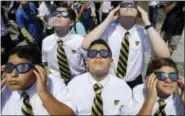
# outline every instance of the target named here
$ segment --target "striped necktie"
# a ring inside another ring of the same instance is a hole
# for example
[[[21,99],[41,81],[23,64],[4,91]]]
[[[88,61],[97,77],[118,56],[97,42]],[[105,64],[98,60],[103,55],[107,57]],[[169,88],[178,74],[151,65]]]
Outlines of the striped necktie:
[[[70,81],[71,73],[69,68],[68,61],[66,56],[65,51],[63,47],[63,41],[59,41],[58,43],[57,52],[57,56],[59,67],[61,77],[63,78],[66,84]]]
[[[127,65],[129,52],[129,39],[128,41],[129,37],[128,39],[129,33],[130,32],[126,32],[123,40],[121,44],[120,54],[118,62],[117,71],[117,75],[119,78],[123,78],[126,74],[127,69]]]
[[[95,99],[94,97],[93,103],[91,115],[97,116],[98,115],[103,115],[103,104],[101,94],[103,86],[101,85],[95,84],[94,87],[95,95]]]
[[[166,116],[166,114],[164,110],[164,109],[166,105],[166,102],[165,104],[164,100],[159,99],[158,101],[159,105],[159,109],[157,111],[154,115],[157,116]]]
[[[23,92],[21,96],[22,99],[23,97],[22,107],[22,111],[23,115],[28,116],[33,116],[34,114],[33,115],[33,110],[31,104],[30,103],[30,99],[29,95],[25,92]]]

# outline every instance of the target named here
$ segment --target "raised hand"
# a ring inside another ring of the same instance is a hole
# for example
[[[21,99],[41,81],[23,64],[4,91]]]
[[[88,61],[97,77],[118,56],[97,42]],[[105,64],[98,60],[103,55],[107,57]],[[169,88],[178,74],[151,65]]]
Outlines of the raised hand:
[[[147,76],[147,80],[145,84],[146,84],[147,92],[147,100],[151,101],[149,102],[155,103],[157,99],[157,92],[156,88],[157,80],[156,76],[153,72],[148,78]]]
[[[120,9],[120,5],[117,6],[117,7],[110,11],[110,12],[107,18],[112,22],[113,21],[117,19],[118,19],[119,15],[118,14],[118,10]]]
[[[148,14],[144,9],[137,5],[137,8],[139,12],[140,13],[144,24],[146,25],[150,25],[151,24],[148,17]]]
[[[183,103],[184,104],[185,104],[184,99],[184,77],[180,76],[179,77],[177,83],[177,90],[180,97]]]
[[[38,95],[39,95],[47,91],[47,76],[45,75],[47,75],[45,71],[41,66],[37,65],[36,65],[34,70],[33,71],[36,76],[37,80],[37,91]]]

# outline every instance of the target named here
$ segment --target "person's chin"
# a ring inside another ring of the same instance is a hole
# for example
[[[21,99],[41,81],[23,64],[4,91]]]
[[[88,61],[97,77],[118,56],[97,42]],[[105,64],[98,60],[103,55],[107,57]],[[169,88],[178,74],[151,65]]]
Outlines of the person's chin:
[[[22,88],[18,85],[14,85],[12,86],[13,85],[7,87],[12,91],[22,90],[20,89]]]
[[[173,89],[165,88],[164,94],[167,96],[169,96],[174,93],[174,90]]]

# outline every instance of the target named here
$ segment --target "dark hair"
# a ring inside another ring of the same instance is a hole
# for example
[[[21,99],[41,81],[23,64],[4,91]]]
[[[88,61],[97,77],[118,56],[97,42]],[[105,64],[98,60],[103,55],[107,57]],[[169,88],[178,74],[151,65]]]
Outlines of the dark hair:
[[[38,47],[38,45],[31,44],[29,45],[25,45],[16,47],[12,49],[9,53],[9,57],[14,54],[18,54],[16,55],[20,58],[23,58],[28,60],[32,63],[34,64],[38,64],[41,65],[42,61],[41,57],[41,53]]]
[[[111,50],[109,46],[104,40],[100,39],[93,41],[90,45],[88,51],[93,47],[91,46],[98,45],[96,44],[104,45],[108,50],[110,54],[111,59],[112,58],[112,54]]]
[[[154,59],[149,62],[147,70],[146,75],[147,76],[154,72],[155,70],[159,69],[164,66],[168,66],[174,68],[177,73],[178,73],[178,70],[175,62],[170,58],[157,58],[155,59]]]

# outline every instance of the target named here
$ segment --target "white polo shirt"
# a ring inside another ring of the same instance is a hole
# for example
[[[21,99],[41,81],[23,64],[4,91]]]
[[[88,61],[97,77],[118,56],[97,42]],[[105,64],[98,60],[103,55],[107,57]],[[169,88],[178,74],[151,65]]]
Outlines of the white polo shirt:
[[[98,83],[102,85],[103,87],[102,92],[103,110],[104,115],[110,115],[127,114],[130,104],[127,104],[131,102],[132,98],[132,92],[129,86],[122,80],[114,76],[115,75],[108,74],[105,79],[100,82],[95,81],[92,77],[90,73],[85,73],[83,74],[78,76],[74,78],[69,82],[68,87],[68,96],[67,94],[68,100],[64,101],[63,103],[64,103],[72,109],[76,115],[91,115],[92,106],[93,104],[93,100],[95,96],[94,87],[93,89],[94,84]]]
[[[130,109],[129,114],[131,115],[135,115],[139,112],[147,98],[147,90],[144,84],[141,84],[137,86],[133,89],[133,105]],[[164,100],[166,104],[164,111],[165,110],[166,115],[184,115],[184,107],[182,102],[181,101],[177,92],[176,92],[170,96],[166,99]],[[159,107],[159,103],[157,101],[159,100],[157,100],[154,106],[152,111],[152,115],[154,115],[157,111]]]
[[[57,41],[60,40],[58,39],[63,40],[63,45],[66,55],[68,62],[68,63],[72,76],[71,78],[80,74],[84,73],[85,71],[84,59],[86,52],[82,50],[81,46],[83,39],[83,37],[76,34],[72,34],[68,33],[65,37],[61,38],[58,38],[56,34],[53,34],[47,37],[43,40],[42,51],[42,62],[47,62],[49,69],[50,72],[56,74],[60,74],[58,63],[57,54]],[[60,78],[60,76],[55,76],[58,78]]]
[[[22,113],[21,109],[22,105],[21,94],[23,91],[13,91],[9,90],[7,86],[5,85],[1,92],[1,111],[2,115],[22,115]],[[67,90],[67,88],[63,81],[60,79],[48,77],[47,86],[48,90],[55,98],[61,102],[66,98]],[[25,91],[29,96],[30,98],[30,103],[33,109],[34,116],[35,115],[49,115],[49,114],[46,109],[45,109],[41,100],[37,93],[36,88],[37,86],[35,81],[35,84],[29,89]]]
[[[138,76],[143,72],[145,63],[145,56],[144,52],[147,52],[152,53],[151,44],[146,32],[143,27],[136,25],[129,30],[129,44],[130,42],[129,49],[129,55],[128,59],[126,76],[124,78],[125,81],[128,82],[135,80],[137,76]],[[113,63],[110,69],[110,72],[114,74],[116,74],[117,70],[117,66],[118,64],[121,46],[122,41],[123,41],[126,30],[118,23],[112,23],[105,31],[101,38],[101,39],[106,40],[112,51],[113,61]]]

